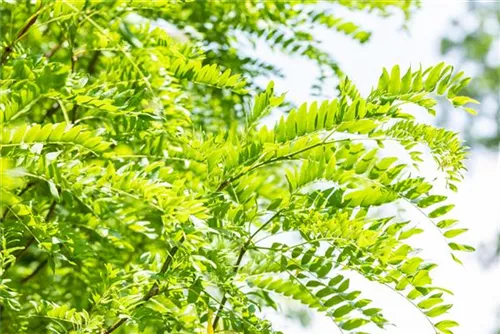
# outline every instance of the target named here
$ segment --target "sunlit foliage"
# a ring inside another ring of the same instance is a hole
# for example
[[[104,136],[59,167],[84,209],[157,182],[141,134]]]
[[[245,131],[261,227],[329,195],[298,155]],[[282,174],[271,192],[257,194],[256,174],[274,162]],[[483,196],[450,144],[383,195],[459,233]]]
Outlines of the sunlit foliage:
[[[446,197],[464,177],[466,150],[455,132],[421,123],[404,108],[414,104],[434,115],[437,98],[446,100],[457,109],[475,101],[459,93],[471,80],[443,63],[427,68],[383,69],[369,96],[362,95],[308,30],[318,24],[363,43],[371,36],[361,26],[329,13],[316,3],[253,1],[85,1],[47,2],[3,1],[1,5],[2,66],[0,111],[1,237],[1,328],[3,333],[212,333],[216,332],[273,333],[277,331],[265,316],[267,309],[280,307],[289,297],[329,317],[342,332],[367,332],[392,325],[383,312],[351,278],[357,276],[390,289],[418,309],[435,332],[448,334],[457,323],[447,318],[450,291],[433,283],[432,272],[437,265],[420,256],[408,240],[420,233],[441,233],[446,250],[459,263],[458,252],[474,250],[458,240],[465,229],[448,216],[453,207]],[[243,38],[315,61],[322,70],[317,86],[334,75],[339,81],[337,98],[291,106],[272,82],[260,88],[256,79],[280,72],[262,59],[245,56],[236,45]],[[373,15],[409,14],[418,6],[413,1],[385,2],[338,1],[335,5],[355,11],[371,11]],[[418,169],[430,162],[435,172],[430,180]],[[283,117],[272,126],[265,116],[282,111]],[[406,220],[400,209],[411,210],[419,219]]]

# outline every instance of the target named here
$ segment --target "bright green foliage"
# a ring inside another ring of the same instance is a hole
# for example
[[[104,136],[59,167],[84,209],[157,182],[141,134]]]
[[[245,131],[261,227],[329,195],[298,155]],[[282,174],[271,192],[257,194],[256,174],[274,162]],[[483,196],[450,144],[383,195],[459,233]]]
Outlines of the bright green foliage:
[[[466,151],[456,133],[422,123],[404,110],[407,103],[420,106],[432,113],[438,98],[448,99],[455,108],[472,101],[458,93],[470,80],[443,63],[426,69],[385,69],[369,96],[361,96],[354,83],[344,77],[336,99],[304,104],[293,110],[271,81],[265,90],[255,84],[257,77],[274,71],[258,59],[242,56],[233,41],[237,37],[263,41],[288,53],[305,57],[340,73],[331,57],[320,49],[307,26],[319,24],[363,42],[370,36],[357,25],[328,14],[312,2],[208,1],[107,1],[23,3],[5,0],[2,4],[1,153],[1,278],[2,331],[6,333],[153,333],[276,332],[264,314],[290,298],[328,316],[340,331],[362,333],[374,327],[386,328],[391,322],[351,277],[358,276],[392,290],[417,308],[437,333],[449,333],[457,323],[446,318],[449,290],[433,285],[432,272],[436,265],[422,258],[408,240],[421,233],[440,233],[449,246],[447,250],[459,262],[457,253],[474,249],[459,242],[464,229],[448,216],[453,207],[441,189],[455,191],[464,174]],[[386,2],[338,1],[338,6],[384,13],[397,9],[408,15],[415,5],[412,1]],[[429,180],[418,169],[430,160],[436,174]],[[272,127],[264,117],[280,110],[286,114]],[[186,35],[156,27],[160,17]],[[408,222],[399,209],[406,208],[419,218]]]

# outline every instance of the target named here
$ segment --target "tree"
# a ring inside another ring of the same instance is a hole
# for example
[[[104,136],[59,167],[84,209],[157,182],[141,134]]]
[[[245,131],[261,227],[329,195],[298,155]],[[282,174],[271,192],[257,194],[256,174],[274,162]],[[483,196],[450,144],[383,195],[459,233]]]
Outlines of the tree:
[[[458,93],[470,80],[443,63],[424,69],[385,69],[369,96],[363,96],[307,32],[310,25],[323,25],[364,42],[370,35],[357,25],[316,8],[314,2],[129,1],[3,2],[1,9],[2,41],[1,154],[1,280],[2,330],[6,333],[45,332],[105,333],[216,332],[275,333],[261,311],[284,303],[283,298],[291,298],[328,316],[344,332],[390,324],[383,314],[347,277],[352,274],[391,288],[418,309],[436,332],[449,334],[457,322],[442,317],[451,307],[445,296],[451,292],[432,283],[431,272],[437,265],[424,260],[407,240],[424,229],[397,214],[403,204],[420,215],[446,239],[452,258],[459,262],[456,252],[474,249],[453,239],[467,230],[446,216],[454,207],[439,190],[441,185],[454,192],[463,176],[466,150],[455,132],[420,123],[403,109],[408,103],[420,106],[433,114],[437,97],[445,97],[456,108],[475,101]],[[313,60],[323,69],[318,85],[331,75],[339,76],[338,98],[291,107],[271,83],[260,89],[255,79],[278,70],[259,59],[241,55],[234,37],[265,41],[274,47]],[[412,1],[386,2],[339,1],[336,5],[381,14],[399,12],[408,16],[418,5]],[[433,157],[438,178],[429,180],[417,170],[421,164]],[[282,110],[286,112],[275,126],[265,124],[267,114]],[[394,157],[386,145],[395,145],[401,151]],[[283,235],[293,236],[297,242],[284,242]]]

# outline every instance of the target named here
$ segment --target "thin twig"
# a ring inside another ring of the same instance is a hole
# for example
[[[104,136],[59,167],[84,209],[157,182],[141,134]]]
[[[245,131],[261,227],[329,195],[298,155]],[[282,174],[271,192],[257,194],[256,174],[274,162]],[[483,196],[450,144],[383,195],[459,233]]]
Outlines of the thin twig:
[[[35,237],[33,235],[28,241],[25,246],[18,254],[16,257],[16,262],[22,258],[28,249],[35,241]],[[55,200],[54,200],[49,208],[49,210],[45,218],[45,222],[49,221],[54,213],[55,212],[56,202]]]
[[[78,104],[75,103],[73,106],[71,113],[71,118],[72,116],[71,123],[74,124],[75,124],[77,118],[77,114]]]
[[[240,250],[237,260],[233,268],[233,273],[236,274],[238,270],[244,256],[252,240],[255,236],[272,222],[275,218],[279,216],[280,212],[276,212],[273,216],[258,228],[247,240],[243,245]],[[213,322],[212,327],[215,330],[217,327],[218,322],[220,318],[220,314],[223,310],[227,301],[227,296],[228,295],[224,294],[219,307],[217,311]]]
[[[47,265],[48,261],[48,259],[45,259],[45,260],[41,262],[31,274],[23,278],[20,282],[21,284],[25,284],[28,281],[34,277]]]
[[[95,51],[93,55],[89,62],[87,69],[87,73],[89,74],[93,74],[94,73],[96,69],[96,65],[99,58],[100,52],[101,51]]]
[[[35,241],[36,240],[34,236],[32,236],[27,242],[23,248],[23,249],[19,251],[16,255],[16,259],[15,263],[16,263],[24,256],[28,249]],[[50,220],[55,210],[56,203],[55,199],[49,208],[49,210],[45,218],[45,222],[46,221]],[[12,266],[12,262],[5,267],[4,273]]]
[[[62,47],[62,43],[59,43],[57,44],[44,54],[44,57],[48,59],[49,59]]]
[[[254,170],[270,164],[290,159],[299,154],[315,148],[321,146],[337,143],[355,141],[375,141],[380,140],[401,142],[395,138],[379,137],[375,137],[373,138],[346,138],[327,141],[324,140],[288,154],[257,163],[250,167],[246,170],[238,174],[223,181],[216,190],[217,192],[221,191],[227,187],[228,185]],[[324,138],[327,139],[331,134]]]
[[[18,41],[24,37],[30,28],[36,21],[38,17],[41,14],[43,7],[42,8],[43,1],[40,6],[40,7],[35,14],[31,16],[27,22],[19,31],[16,35],[16,39],[12,40],[10,44],[6,46],[3,53],[2,52],[1,61],[1,65],[4,65],[10,54],[13,50],[15,45]]]
[[[140,304],[135,307],[137,308],[141,306],[141,305],[160,293],[159,284],[157,280],[150,289],[143,297]],[[159,274],[163,274],[167,271],[170,266],[172,262],[174,257],[178,250],[178,246],[174,246],[170,251],[167,256],[163,264]],[[127,321],[127,318],[122,318],[116,322],[109,328],[102,332],[102,334],[109,334],[117,329]],[[179,242],[181,245],[184,240],[184,236]]]
[[[320,146],[341,142],[356,140],[352,138],[346,138],[344,139],[335,140],[329,141],[325,141],[319,142],[303,148],[294,152],[281,156],[277,157],[255,164],[244,171],[226,180],[218,187],[217,191],[221,191],[227,187],[228,185],[242,177],[247,174],[257,169],[266,165],[281,161],[286,160],[296,155]]]
[[[21,196],[28,190],[37,182],[35,181],[30,181],[32,182],[28,182],[25,187],[21,190],[17,196]],[[7,207],[0,218],[0,223],[3,222],[6,218],[9,211],[9,210]]]
[[[28,182],[24,188],[19,192],[17,196],[21,196],[28,190],[36,184],[36,181],[31,181],[29,182]]]

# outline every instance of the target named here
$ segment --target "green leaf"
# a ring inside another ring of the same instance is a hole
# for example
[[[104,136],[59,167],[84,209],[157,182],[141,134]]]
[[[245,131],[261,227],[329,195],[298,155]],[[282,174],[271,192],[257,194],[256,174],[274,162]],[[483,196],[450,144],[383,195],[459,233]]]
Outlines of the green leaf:
[[[477,111],[475,109],[467,107],[463,108],[470,114],[473,115],[477,115]]]
[[[282,198],[277,198],[272,201],[267,208],[267,210],[272,211],[278,208],[280,205],[282,201]]]
[[[400,69],[398,65],[397,65],[392,68],[391,72],[390,81],[389,85],[388,90],[390,94],[396,94],[400,92],[401,86]]]
[[[413,80],[411,91],[418,92],[422,90],[423,88],[423,79],[422,72],[420,69],[416,74],[415,78]]]
[[[339,293],[340,292],[343,292],[347,290],[349,287],[350,280],[348,279],[347,279],[343,281],[338,288]]]
[[[452,306],[451,304],[445,304],[447,305],[442,305],[434,308],[424,313],[429,317],[436,317],[448,311]]]
[[[412,73],[411,68],[412,67],[409,67],[406,73],[401,80],[401,94],[405,94],[409,92],[411,88]]]
[[[48,139],[49,140],[53,142],[60,141],[64,133],[67,126],[67,124],[63,122],[56,125],[55,126],[52,131]]]
[[[476,100],[466,96],[457,96],[453,98],[452,97],[451,101],[455,107],[459,107],[469,103],[478,104],[480,104],[480,102]]]
[[[469,230],[465,228],[461,229],[455,229],[449,230],[444,233],[444,236],[447,238],[452,238],[457,236]]]
[[[422,208],[426,208],[434,204],[442,202],[446,200],[447,198],[446,196],[438,195],[432,195],[427,197],[426,197],[421,200],[418,202],[418,206]]]
[[[438,223],[437,226],[442,229],[445,228],[451,227],[460,221],[453,219],[445,219],[447,220],[443,220]]]
[[[409,275],[412,275],[416,273],[420,265],[423,261],[423,259],[416,257],[408,260],[402,265],[401,270],[405,273]]]
[[[450,328],[459,326],[460,325],[456,322],[451,320],[443,320],[445,321],[441,321],[435,324],[435,327],[441,330],[446,330]]]
[[[414,235],[419,234],[423,232],[423,229],[417,228],[413,228],[402,232],[400,235],[399,240],[404,240],[409,238]]]
[[[377,90],[381,91],[385,91],[387,89],[391,79],[386,69],[384,68],[381,76],[379,79]]]
[[[29,129],[26,134],[23,141],[26,143],[30,143],[34,141],[40,133],[41,129],[41,126],[38,124],[36,124]]]
[[[326,297],[335,293],[335,290],[329,287],[325,287],[317,292],[316,295],[318,298],[322,298]]]
[[[460,251],[471,252],[475,251],[475,248],[471,246],[467,245],[459,244],[453,242],[448,244],[451,249],[453,250]]]
[[[26,134],[27,126],[28,125],[24,124],[16,129],[13,134],[12,136],[11,143],[15,144],[17,143],[21,143]]]
[[[346,315],[355,309],[349,303],[338,308],[333,312],[333,316],[336,318],[342,317]]]
[[[60,201],[60,197],[59,192],[57,189],[56,185],[52,182],[48,182],[49,188],[49,190],[52,196],[58,201]]]
[[[318,277],[322,278],[324,277],[331,271],[332,267],[332,263],[327,263],[327,264],[321,267],[317,272]]]
[[[412,280],[412,284],[417,287],[419,287],[433,283],[429,275],[429,271],[425,270],[420,270]]]
[[[329,287],[330,286],[334,286],[341,282],[344,278],[342,275],[338,275],[334,277],[328,282]]]
[[[436,209],[430,213],[429,212],[429,217],[432,218],[436,218],[444,215],[450,211],[454,208],[454,205],[446,205]]]
[[[423,309],[427,309],[432,307],[443,302],[443,299],[441,298],[429,298],[418,303],[418,307]]]
[[[369,321],[365,319],[359,318],[355,318],[357,319],[350,319],[341,324],[341,328],[345,330],[352,330],[360,327],[368,323]]]
[[[82,126],[78,125],[78,126],[73,127],[62,136],[61,140],[64,141],[73,141],[78,135],[81,131],[82,130]]]
[[[442,71],[442,70],[445,65],[446,64],[442,62],[440,63],[434,67],[432,69],[429,73],[425,82],[425,89],[428,91],[433,91],[435,88],[437,83],[441,77],[443,72]]]

